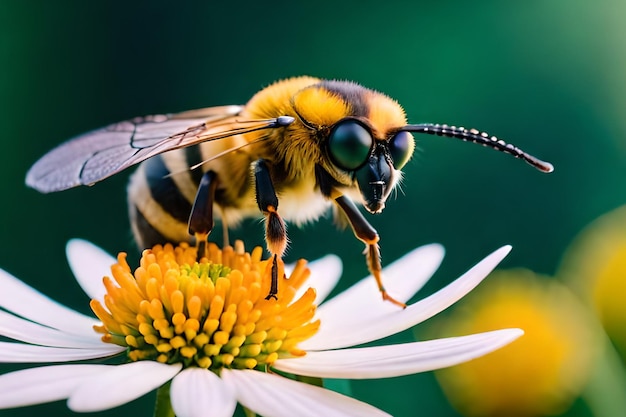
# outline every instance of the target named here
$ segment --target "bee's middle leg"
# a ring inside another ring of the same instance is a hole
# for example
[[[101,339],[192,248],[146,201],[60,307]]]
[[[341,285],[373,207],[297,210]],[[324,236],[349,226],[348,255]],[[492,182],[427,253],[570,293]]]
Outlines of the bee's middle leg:
[[[198,189],[188,223],[190,235],[194,236],[196,240],[197,250],[197,259],[199,262],[202,257],[206,256],[206,249],[208,237],[214,226],[213,211],[213,207],[215,199],[215,193],[218,183],[218,179],[217,174],[213,171],[207,171],[202,177]]]
[[[278,291],[278,258],[282,258],[283,253],[286,249],[288,240],[285,223],[278,213],[278,200],[271,177],[267,161],[260,159],[256,161],[254,169],[256,198],[257,202],[259,208],[265,216],[265,226],[266,224],[265,238],[268,250],[273,255],[272,274],[272,279],[270,289],[266,299],[277,299],[276,295]]]

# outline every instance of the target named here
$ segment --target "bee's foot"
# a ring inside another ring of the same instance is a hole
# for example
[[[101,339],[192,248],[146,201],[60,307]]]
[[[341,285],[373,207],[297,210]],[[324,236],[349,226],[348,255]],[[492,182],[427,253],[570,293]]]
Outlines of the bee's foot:
[[[385,290],[381,290],[381,294],[384,301],[388,301],[401,308],[404,309],[407,307],[406,303],[402,302],[399,301],[389,295]]]

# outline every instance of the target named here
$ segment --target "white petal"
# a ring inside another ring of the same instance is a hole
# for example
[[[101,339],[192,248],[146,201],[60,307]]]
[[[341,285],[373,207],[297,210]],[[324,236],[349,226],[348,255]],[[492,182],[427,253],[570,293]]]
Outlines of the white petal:
[[[350,416],[375,417],[388,416],[390,415],[368,404],[326,389],[295,381],[273,374],[264,373],[252,370],[234,370],[222,369],[222,379],[235,388],[238,401],[243,405],[258,414],[268,417],[321,417],[345,417]]]
[[[365,379],[392,377],[428,371],[458,364],[476,358],[500,348],[521,336],[524,332],[519,329],[505,329],[466,336],[384,346],[313,352],[308,352],[306,356],[290,359],[282,359],[275,362],[274,367],[279,370],[295,374],[325,378]]]
[[[384,284],[389,294],[403,302],[409,300],[431,277],[440,265],[444,255],[444,250],[442,246],[437,244],[431,244],[417,248],[384,268],[383,273]],[[341,317],[343,321],[351,322],[355,319],[362,320],[369,320],[375,317],[399,311],[399,307],[388,302],[383,302],[374,278],[370,275],[350,288],[319,307],[317,317],[321,319],[323,326],[332,325],[337,321],[337,317]]]
[[[334,255],[328,255],[307,264],[311,274],[305,285],[300,288],[297,293],[295,299],[300,298],[308,288],[312,287],[316,289],[316,297],[315,304],[320,304],[328,296],[339,280],[342,272],[342,263],[340,258]]]
[[[77,335],[68,333],[37,324],[32,322],[15,316],[0,310],[0,335],[16,340],[29,343],[45,346],[72,348],[86,348],[101,347],[103,344],[99,335],[93,330],[91,334]]]
[[[326,318],[327,326],[323,319],[319,331],[311,338],[299,344],[299,348],[306,350],[320,350],[333,349],[357,345],[375,340],[397,333],[426,320],[452,305],[472,290],[485,278],[510,251],[511,246],[505,246],[492,253],[452,283],[435,293],[409,306],[403,310],[396,308],[386,313],[374,316],[365,314],[360,317],[355,317],[351,314],[347,315],[351,320],[345,320],[339,311],[336,316]],[[345,309],[352,309],[351,304],[346,304]],[[384,304],[379,299],[378,304]]]
[[[102,282],[103,276],[111,276],[111,266],[117,262],[116,259],[100,248],[87,241],[79,239],[71,239],[66,246],[66,255],[71,269],[81,287],[90,298],[98,300],[103,304],[103,298],[105,293],[105,289]]]
[[[180,371],[181,364],[169,365],[151,361],[140,361],[111,367],[104,371],[85,379],[81,385],[69,396],[68,406],[72,411],[81,412],[93,412],[113,408],[131,401],[159,387],[171,379]]]
[[[110,367],[106,365],[57,365],[20,370],[0,376],[0,408],[20,407],[66,399],[74,389],[87,377]]]
[[[231,417],[235,410],[237,403],[234,392],[231,386],[225,383],[214,373],[208,370],[197,368],[188,368],[174,377],[170,389],[170,396],[173,410],[177,417],[203,417],[207,416],[216,417]]]
[[[98,324],[97,320],[81,314],[58,303],[25,284],[5,271],[0,269],[0,307],[22,317],[47,326],[68,332],[80,335],[87,333],[93,334],[93,325]]]
[[[0,363],[32,363],[55,362],[66,362],[80,360],[104,358],[112,356],[125,350],[125,348],[112,344],[108,345],[104,344],[100,347],[96,348],[70,348],[52,347],[31,345],[19,343],[0,342]]]

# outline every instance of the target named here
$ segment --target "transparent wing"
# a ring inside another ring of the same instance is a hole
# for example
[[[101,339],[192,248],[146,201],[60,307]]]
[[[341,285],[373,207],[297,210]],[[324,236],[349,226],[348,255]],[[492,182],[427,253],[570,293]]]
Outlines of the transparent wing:
[[[145,116],[117,123],[76,137],[60,145],[45,155],[32,166],[26,177],[26,185],[45,193],[59,191],[81,185],[90,185],[160,153],[246,132],[289,124],[290,121],[283,118],[264,120],[245,120],[237,117],[242,110],[242,106],[224,106],[189,111],[177,114]]]

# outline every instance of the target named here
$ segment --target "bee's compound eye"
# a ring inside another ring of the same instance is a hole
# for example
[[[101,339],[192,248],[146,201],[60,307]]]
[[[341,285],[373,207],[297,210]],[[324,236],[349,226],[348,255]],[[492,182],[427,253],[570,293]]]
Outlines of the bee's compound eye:
[[[412,135],[408,132],[404,131],[400,131],[392,137],[388,144],[389,151],[395,169],[401,169],[408,161],[413,153],[414,145],[414,140]]]
[[[333,162],[342,169],[350,170],[354,170],[365,163],[372,147],[373,143],[373,139],[369,131],[363,126],[357,122],[352,120],[348,120],[343,122],[338,123],[331,132],[328,141],[328,151]]]

